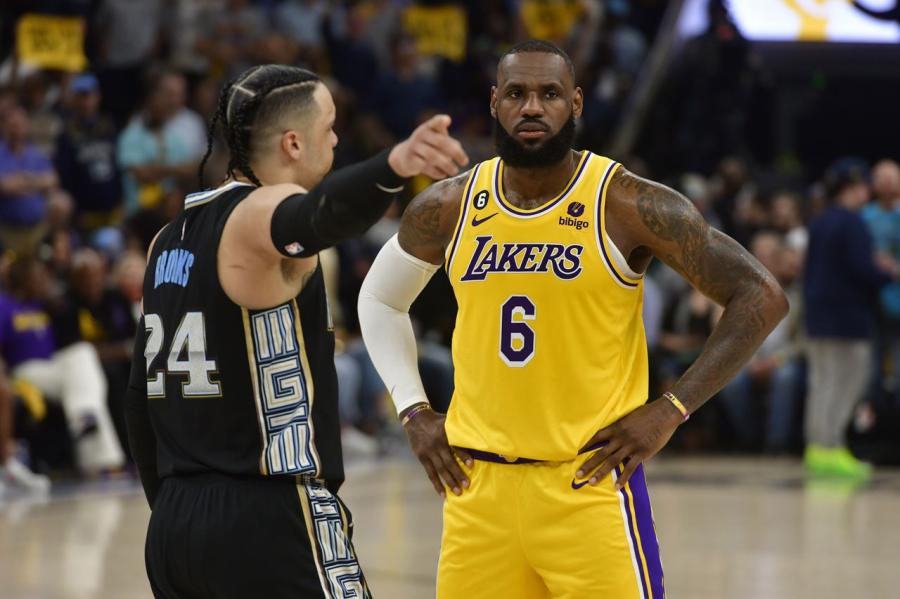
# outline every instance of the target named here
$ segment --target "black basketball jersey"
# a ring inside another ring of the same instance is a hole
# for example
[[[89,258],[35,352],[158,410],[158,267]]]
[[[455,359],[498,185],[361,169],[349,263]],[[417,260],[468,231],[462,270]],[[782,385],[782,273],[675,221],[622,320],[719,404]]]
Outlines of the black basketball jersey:
[[[157,453],[159,476],[212,471],[238,475],[290,476],[303,475],[324,479],[334,492],[343,480],[333,332],[320,265],[296,299],[264,310],[248,310],[231,301],[222,289],[217,272],[217,251],[226,220],[236,205],[255,188],[235,181],[215,190],[188,195],[183,212],[160,233],[152,250],[144,280],[144,321],[146,329],[147,391],[150,417],[157,437]]]

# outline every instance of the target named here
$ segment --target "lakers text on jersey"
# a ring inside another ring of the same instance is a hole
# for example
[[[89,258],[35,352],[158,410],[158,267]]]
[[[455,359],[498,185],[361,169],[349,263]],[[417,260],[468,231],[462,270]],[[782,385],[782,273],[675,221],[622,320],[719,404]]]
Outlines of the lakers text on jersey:
[[[446,266],[460,308],[452,345],[457,383],[446,426],[451,444],[508,455],[543,460],[572,459],[596,431],[645,402],[647,395],[647,353],[642,320],[642,278],[632,271],[606,233],[604,210],[607,184],[619,164],[585,150],[563,192],[537,209],[527,210],[515,206],[503,195],[503,165],[499,157],[476,165],[468,180],[453,241],[447,251]]]

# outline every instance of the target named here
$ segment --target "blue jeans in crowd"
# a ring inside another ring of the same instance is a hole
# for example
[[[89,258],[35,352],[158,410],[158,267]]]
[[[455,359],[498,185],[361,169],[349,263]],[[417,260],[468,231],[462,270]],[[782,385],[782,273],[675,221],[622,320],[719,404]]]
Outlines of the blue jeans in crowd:
[[[742,447],[753,447],[761,437],[765,450],[772,452],[780,452],[788,449],[794,432],[798,425],[799,404],[802,400],[803,364],[798,358],[786,362],[775,369],[768,383],[756,383],[745,368],[720,392],[720,402],[734,430],[737,440]],[[764,406],[764,410],[759,410],[757,402]],[[760,427],[764,422],[764,430],[760,432]],[[761,411],[765,416],[759,417]]]

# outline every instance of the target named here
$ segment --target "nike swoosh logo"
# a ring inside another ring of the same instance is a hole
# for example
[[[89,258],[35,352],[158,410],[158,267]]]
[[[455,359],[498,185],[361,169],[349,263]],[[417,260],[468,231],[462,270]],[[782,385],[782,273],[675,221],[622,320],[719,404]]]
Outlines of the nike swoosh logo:
[[[584,481],[579,483],[577,482],[573,479],[571,483],[571,487],[576,490],[579,489],[588,484],[589,480],[589,479],[584,480]]]
[[[478,219],[477,215],[473,216],[472,223],[471,223],[473,227],[477,227],[498,214],[496,212],[482,219]]]

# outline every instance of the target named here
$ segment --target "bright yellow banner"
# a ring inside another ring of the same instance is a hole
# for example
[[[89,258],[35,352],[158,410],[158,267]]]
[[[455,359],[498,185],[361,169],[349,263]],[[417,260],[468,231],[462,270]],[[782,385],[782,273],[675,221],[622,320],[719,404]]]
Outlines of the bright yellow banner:
[[[462,7],[454,5],[433,7],[417,6],[413,5],[405,9],[403,13],[403,21],[405,30],[415,37],[418,51],[424,55],[438,55],[459,63],[465,58],[467,30],[466,13]]]
[[[21,62],[43,68],[59,69],[67,71],[76,72],[84,70],[87,62],[84,52],[85,22],[83,18],[33,14],[26,14],[17,23],[17,53]]]
[[[521,16],[529,36],[534,39],[555,40],[563,40],[568,37],[575,25],[585,12],[583,2],[579,0],[523,0],[521,7]]]

